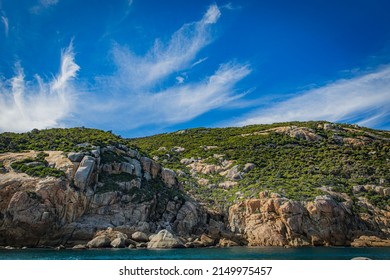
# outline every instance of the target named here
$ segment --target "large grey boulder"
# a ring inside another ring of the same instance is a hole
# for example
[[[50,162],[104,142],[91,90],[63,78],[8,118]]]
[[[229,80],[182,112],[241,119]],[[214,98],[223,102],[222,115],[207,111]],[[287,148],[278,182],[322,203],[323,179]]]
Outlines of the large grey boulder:
[[[128,149],[127,154],[132,158],[140,159],[140,155],[138,151],[130,149]]]
[[[117,248],[124,248],[125,246],[125,239],[119,237],[115,238],[115,239],[111,241],[110,245],[112,246],[110,247]]]
[[[84,157],[84,153],[80,152],[70,152],[68,155],[68,159],[73,162],[78,162],[82,161],[83,157]]]
[[[129,173],[127,174],[132,174],[133,172],[134,166],[132,164],[124,162],[123,161],[120,165],[120,172]]]
[[[176,236],[167,230],[164,229],[159,232],[155,235],[153,237],[150,241],[147,246],[147,248],[183,248],[184,246],[183,242]]]
[[[177,214],[175,223],[176,229],[179,234],[187,235],[191,233],[199,222],[197,207],[194,203],[187,201],[185,203],[180,209]]]
[[[97,236],[87,243],[87,247],[92,248],[102,248],[109,247],[111,242],[109,237],[105,236]]]
[[[149,241],[149,237],[143,232],[138,231],[134,233],[131,236],[132,240],[139,242],[147,242]]]
[[[93,157],[89,156],[84,156],[84,157],[79,166],[75,174],[74,178],[74,182],[77,187],[81,190],[85,190],[89,182],[92,173],[95,166],[95,160]]]
[[[140,161],[141,161],[143,171],[146,172],[150,173],[152,161],[150,158],[146,157],[141,157]]]
[[[167,168],[163,168],[161,173],[162,181],[169,187],[173,187],[177,184],[177,180],[175,172],[172,170]]]
[[[135,159],[129,159],[130,164],[132,164],[134,168],[134,175],[138,177],[142,177],[142,169],[140,161],[139,161]]]

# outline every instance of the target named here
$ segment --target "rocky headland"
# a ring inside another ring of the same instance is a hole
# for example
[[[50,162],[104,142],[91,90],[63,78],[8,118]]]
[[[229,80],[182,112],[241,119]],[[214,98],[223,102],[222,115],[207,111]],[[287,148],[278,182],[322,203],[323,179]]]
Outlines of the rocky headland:
[[[313,196],[305,199],[295,199],[266,188],[245,197],[245,191],[238,191],[260,164],[248,158],[243,162],[226,156],[217,145],[200,145],[203,156],[189,157],[185,153],[188,148],[177,145],[170,148],[159,146],[154,156],[149,157],[132,146],[118,143],[98,146],[86,142],[80,144],[72,151],[48,150],[41,152],[35,150],[14,152],[10,151],[0,153],[0,247],[49,247],[82,249],[91,248],[176,248],[248,246],[390,246],[390,206],[382,203],[390,197],[390,188],[382,184],[354,185],[347,193],[328,185],[317,186]],[[303,143],[319,143],[327,137],[317,133],[314,129],[282,126],[240,134],[239,138],[266,137],[270,134],[297,139]],[[345,145],[359,148],[374,140],[368,137],[351,138],[332,135],[332,140],[337,147]],[[213,192],[228,193],[233,190],[236,199],[219,208],[207,193]],[[381,203],[377,205],[368,199],[366,194],[376,195]],[[170,168],[170,160],[174,155],[177,168]],[[335,130],[334,125],[328,124],[320,130]],[[202,189],[207,198],[201,197]]]

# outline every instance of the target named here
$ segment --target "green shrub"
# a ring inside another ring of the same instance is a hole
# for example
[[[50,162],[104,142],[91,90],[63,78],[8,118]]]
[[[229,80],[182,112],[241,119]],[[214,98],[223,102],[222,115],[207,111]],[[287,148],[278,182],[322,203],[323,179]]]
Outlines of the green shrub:
[[[39,153],[34,159],[30,158],[20,161],[14,162],[10,165],[14,170],[18,172],[22,172],[34,177],[39,177],[43,178],[49,176],[60,178],[60,177],[64,177],[65,175],[64,171],[60,170],[50,167],[48,167],[48,163],[45,159],[45,157],[49,155],[44,153]],[[30,166],[26,164],[34,162],[41,165],[33,166],[32,165]]]

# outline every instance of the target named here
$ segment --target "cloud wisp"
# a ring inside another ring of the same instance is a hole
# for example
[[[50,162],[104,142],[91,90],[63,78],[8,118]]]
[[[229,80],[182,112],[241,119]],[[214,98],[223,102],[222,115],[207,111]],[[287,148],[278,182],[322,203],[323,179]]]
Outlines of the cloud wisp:
[[[352,122],[371,127],[381,123],[390,117],[390,64],[378,69],[373,72],[349,79],[345,79],[334,82],[322,87],[304,92],[284,101],[277,103],[270,107],[258,109],[229,124],[239,126],[252,124],[291,121],[324,120],[339,122]]]
[[[17,72],[13,78],[6,80],[0,80],[0,131],[24,132],[33,128],[43,129],[45,128],[63,126],[62,121],[69,117],[76,99],[75,92],[73,88],[72,81],[76,76],[79,66],[75,63],[72,44],[62,52],[61,61],[61,68],[59,74],[50,81],[46,82],[36,74],[36,81],[26,81],[22,67],[18,63],[15,67]]]
[[[187,68],[201,49],[211,42],[210,27],[216,23],[221,15],[220,11],[216,5],[211,5],[200,21],[195,22],[184,25],[173,34],[169,42],[165,46],[160,40],[156,40],[154,45],[144,56],[137,56],[128,48],[116,45],[113,50],[113,54],[114,60],[118,68],[118,71],[114,78],[116,83],[119,81],[122,85],[133,89],[148,88],[153,86],[173,73]]]
[[[7,17],[3,16],[2,15],[1,20],[4,26],[4,32],[6,37],[8,37],[9,29],[9,22]]]
[[[58,4],[59,0],[39,0],[37,4],[30,9],[30,12],[35,14],[39,14],[42,11],[50,7],[54,6]]]
[[[165,45],[157,39],[152,48],[143,56],[137,56],[128,49],[122,46],[116,45],[113,50],[114,61],[117,66],[118,70],[113,76],[100,78],[100,83],[98,87],[111,94],[102,94],[93,102],[89,102],[88,108],[98,114],[89,113],[82,119],[95,118],[91,121],[118,129],[133,129],[148,125],[167,126],[188,121],[211,110],[222,107],[243,95],[236,92],[236,84],[251,72],[250,66],[242,64],[228,62],[221,65],[211,74],[203,79],[194,81],[187,72],[200,63],[204,62],[207,58],[198,59],[197,55],[204,47],[212,41],[211,27],[216,23],[222,14],[216,5],[211,5],[199,21],[185,24],[174,33]],[[160,86],[166,81],[177,81],[168,87]]]

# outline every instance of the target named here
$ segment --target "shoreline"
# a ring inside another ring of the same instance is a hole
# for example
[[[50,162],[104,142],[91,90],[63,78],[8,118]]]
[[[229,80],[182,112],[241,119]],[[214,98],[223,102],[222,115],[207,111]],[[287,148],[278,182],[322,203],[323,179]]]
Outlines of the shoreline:
[[[326,246],[229,246],[225,247],[217,246],[190,247],[164,248],[153,248],[141,247],[131,248],[127,247],[117,248],[110,247],[92,248],[87,247],[81,248],[75,248],[75,246],[66,247],[61,245],[62,246],[44,246],[30,247],[22,246],[24,247],[4,246],[0,246],[0,251],[25,250],[29,250],[42,249],[59,251],[66,250],[80,251],[99,250],[108,250],[106,251],[115,250],[142,250],[155,251],[174,250],[178,249],[182,250],[199,249],[230,249],[234,248],[251,249],[258,249],[262,248],[269,249],[301,249],[306,248],[310,249],[317,248],[326,248],[345,249],[349,249],[382,248],[390,248],[390,246],[336,246],[332,245]]]

